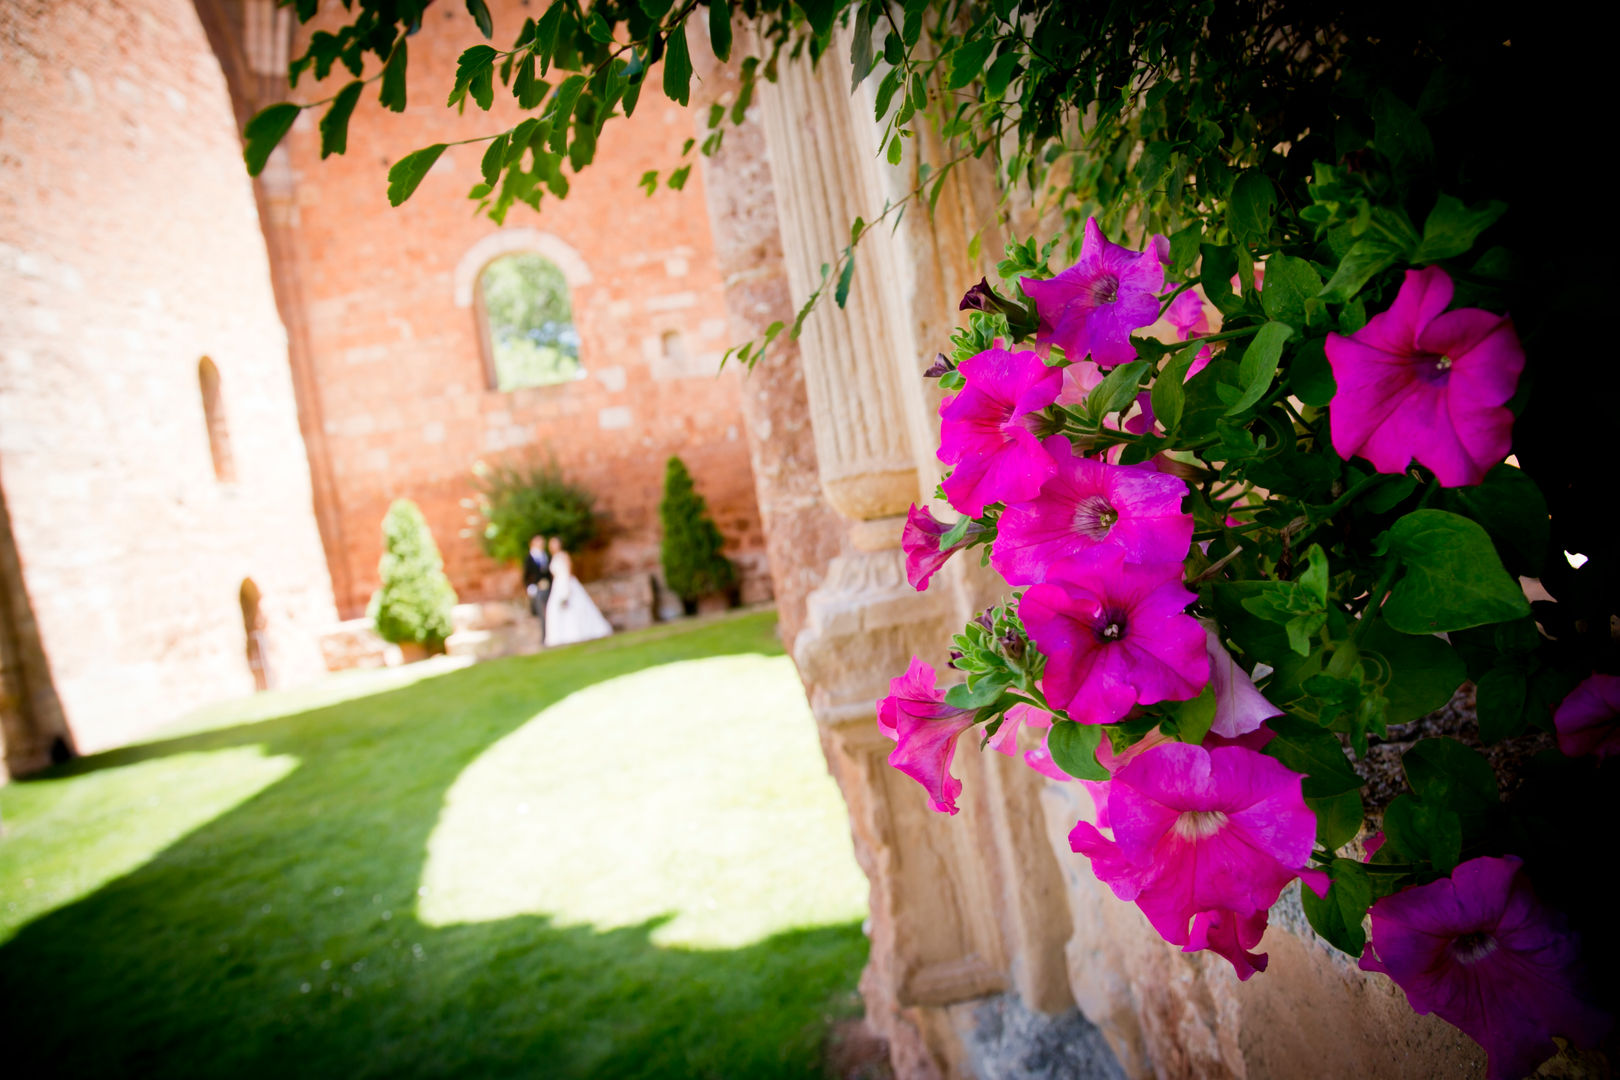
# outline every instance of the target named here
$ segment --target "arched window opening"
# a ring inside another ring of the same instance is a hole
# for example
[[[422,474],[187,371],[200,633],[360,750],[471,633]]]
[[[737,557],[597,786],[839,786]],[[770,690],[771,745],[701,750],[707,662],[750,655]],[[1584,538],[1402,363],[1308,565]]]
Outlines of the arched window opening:
[[[486,371],[491,388],[502,391],[567,382],[582,377],[579,334],[576,329],[567,282],[560,268],[541,255],[523,251],[490,261],[477,278],[477,304],[486,358]]]
[[[689,358],[682,336],[678,331],[670,330],[663,333],[661,337],[663,358],[679,370],[685,370],[688,364]]]
[[[261,607],[261,592],[250,577],[242,581],[239,591],[239,597],[246,638],[246,657],[257,691],[267,690],[271,683],[265,634],[267,623]]]
[[[214,471],[217,481],[230,482],[235,480],[234,462],[222,396],[220,374],[215,364],[206,356],[199,361],[199,380],[206,426]]]

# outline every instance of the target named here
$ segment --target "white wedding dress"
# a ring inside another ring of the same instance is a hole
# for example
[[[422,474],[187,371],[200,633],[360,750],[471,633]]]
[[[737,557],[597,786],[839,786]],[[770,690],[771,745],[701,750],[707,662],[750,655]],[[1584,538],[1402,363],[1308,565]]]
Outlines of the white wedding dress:
[[[612,633],[612,627],[602,615],[584,588],[571,574],[571,561],[563,557],[553,557],[552,564],[553,583],[546,607],[546,626],[544,642],[546,646],[562,645],[604,637]]]

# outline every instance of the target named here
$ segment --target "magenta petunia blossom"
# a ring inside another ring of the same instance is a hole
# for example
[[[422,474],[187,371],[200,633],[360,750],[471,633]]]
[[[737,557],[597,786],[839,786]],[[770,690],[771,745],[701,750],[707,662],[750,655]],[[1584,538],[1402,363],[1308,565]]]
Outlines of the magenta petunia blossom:
[[[1021,278],[1023,291],[1035,302],[1040,319],[1037,340],[1058,345],[1070,359],[1089,357],[1104,368],[1135,360],[1137,354],[1130,342],[1130,332],[1156,322],[1159,311],[1158,294],[1163,290],[1164,268],[1153,247],[1139,253],[1107,241],[1093,217],[1087,221],[1080,257],[1075,265],[1048,280]]]
[[[976,535],[985,531],[978,523],[970,523],[961,541],[948,548],[941,547],[941,538],[953,528],[934,517],[930,510],[913,505],[909,509],[900,544],[906,556],[906,571],[909,584],[918,591],[925,591],[933,574],[943,567],[950,557]]]
[[[914,656],[905,674],[891,681],[891,693],[877,703],[877,722],[881,732],[898,743],[887,759],[890,765],[921,783],[929,795],[929,809],[954,815],[957,811],[956,798],[962,791],[962,783],[949,772],[959,735],[973,726],[973,710],[958,709],[944,703],[945,692],[937,688],[935,668]]]
[[[1329,410],[1333,448],[1345,459],[1358,454],[1384,473],[1402,473],[1412,459],[1432,470],[1443,487],[1475,485],[1511,451],[1512,413],[1504,406],[1514,394],[1525,358],[1510,318],[1475,309],[1444,310],[1453,297],[1453,281],[1439,267],[1408,271],[1393,305],[1350,338],[1329,333],[1325,350],[1338,388]]]
[[[1166,313],[1167,321],[1175,328],[1178,338],[1184,341],[1191,337],[1209,334],[1211,329],[1202,297],[1195,289],[1188,289],[1177,296],[1171,303]]]
[[[992,566],[1012,585],[1041,583],[1051,563],[1100,545],[1113,545],[1124,551],[1128,561],[1139,563],[1179,563],[1188,555],[1194,526],[1193,517],[1180,509],[1188,490],[1184,481],[1145,464],[1126,466],[1113,465],[1076,455],[1066,437],[1057,434],[1041,443],[1057,469],[1032,500],[1010,504],[1001,516],[991,555]]]
[[[1124,717],[1134,705],[1195,698],[1209,680],[1210,666],[1203,627],[1183,609],[1197,597],[1181,584],[1181,563],[1136,564],[1127,562],[1123,548],[1100,544],[1076,557],[1053,563],[1044,582],[1028,588],[1018,609],[1030,638],[1048,659],[1042,682],[1048,700],[1080,723],[1112,723]]]
[[[1066,781],[1074,779],[1056,765],[1051,756],[1048,741],[1053,718],[1051,713],[1028,704],[1019,704],[1008,710],[996,734],[986,741],[989,747],[1009,757],[1018,754],[1018,733],[1021,727],[1046,729],[1040,746],[1024,752],[1023,759],[1030,768],[1051,779]]]
[[[958,369],[967,383],[961,392],[942,401],[939,460],[955,467],[942,483],[947,498],[956,510],[977,518],[991,502],[1019,502],[1031,498],[1056,469],[1035,432],[1037,414],[1055,401],[1062,386],[1062,370],[1047,366],[1036,353],[992,348],[964,361]]]
[[[1259,729],[1267,718],[1283,715],[1283,711],[1267,700],[1255,686],[1248,674],[1231,658],[1214,629],[1209,629],[1207,643],[1211,664],[1211,673],[1216,701],[1216,713],[1209,731],[1222,737],[1234,738]]]
[[[1242,978],[1264,966],[1264,958],[1250,954],[1264,928],[1264,915],[1286,885],[1306,869],[1317,825],[1301,794],[1302,777],[1269,756],[1240,747],[1205,748],[1182,743],[1166,743],[1141,754],[1115,773],[1108,799],[1109,821],[1115,839],[1106,839],[1094,825],[1081,820],[1070,833],[1071,848],[1091,859],[1093,871],[1121,900],[1134,901],[1165,940],[1187,948],[1212,947],[1232,961]],[[1326,889],[1319,876],[1311,875],[1312,889]]]
[[[1359,966],[1389,975],[1406,994],[1414,1012],[1436,1014],[1473,1038],[1488,1052],[1490,1080],[1512,1080],[1530,1073],[1557,1050],[1551,1036],[1565,1037],[1584,1047],[1594,1045],[1606,1035],[1611,1019],[1577,994],[1579,944],[1560,915],[1537,900],[1518,857],[1478,857],[1456,867],[1450,878],[1406,889],[1377,901],[1371,908],[1371,938]]]
[[[1559,705],[1554,715],[1559,747],[1568,756],[1594,755],[1601,759],[1613,754],[1620,754],[1620,677],[1596,673],[1583,680]]]

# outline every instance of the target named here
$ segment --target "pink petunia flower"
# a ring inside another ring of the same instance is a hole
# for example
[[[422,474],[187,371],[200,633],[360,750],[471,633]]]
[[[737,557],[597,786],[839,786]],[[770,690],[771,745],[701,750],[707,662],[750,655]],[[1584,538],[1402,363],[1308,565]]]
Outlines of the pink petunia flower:
[[[1020,704],[1008,710],[999,729],[986,743],[989,747],[1009,757],[1018,753],[1018,733],[1021,727],[1046,729],[1040,747],[1023,752],[1024,763],[1035,771],[1049,778],[1061,781],[1068,781],[1074,779],[1056,765],[1051,756],[1048,742],[1053,718],[1051,713],[1028,704]]]
[[[1172,301],[1166,314],[1167,321],[1175,328],[1178,339],[1183,341],[1195,336],[1203,336],[1211,332],[1211,328],[1202,297],[1194,288],[1181,293]]]
[[[953,528],[934,517],[931,511],[913,504],[908,511],[907,520],[902,533],[901,546],[906,556],[906,571],[909,584],[918,591],[925,591],[933,574],[943,567],[950,557],[985,529],[976,523],[970,523],[962,539],[948,549],[941,546],[941,538]]]
[[[959,735],[973,726],[973,710],[958,709],[944,703],[945,692],[937,688],[935,668],[914,656],[905,674],[891,681],[891,693],[877,703],[877,722],[881,732],[898,743],[887,759],[890,765],[919,782],[928,793],[930,809],[951,814],[957,813],[956,799],[963,784],[949,772]]]
[[[1128,564],[1123,548],[1099,544],[1078,556],[1051,564],[1044,582],[1028,588],[1018,610],[1031,639],[1047,658],[1043,684],[1047,699],[1080,723],[1111,723],[1124,717],[1134,705],[1195,698],[1209,680],[1210,666],[1203,627],[1183,609],[1197,597],[1182,586],[1180,563]]]
[[[1130,340],[1131,331],[1153,324],[1158,316],[1158,294],[1163,290],[1164,268],[1153,247],[1139,253],[1107,241],[1093,217],[1087,221],[1080,257],[1075,265],[1048,280],[1021,278],[1024,292],[1035,302],[1040,319],[1037,341],[1058,344],[1071,359],[1089,358],[1105,368],[1136,359]]]
[[[1283,711],[1267,700],[1255,686],[1248,674],[1232,658],[1213,629],[1208,629],[1207,645],[1211,661],[1211,673],[1216,700],[1216,712],[1210,730],[1213,734],[1227,738],[1235,738],[1257,730],[1268,718],[1283,715]]]
[[[1456,867],[1450,878],[1408,888],[1379,900],[1371,907],[1371,939],[1359,966],[1389,975],[1404,992],[1416,1013],[1434,1013],[1475,1039],[1488,1053],[1490,1080],[1509,1080],[1530,1074],[1557,1049],[1551,1038],[1554,1034],[1588,1047],[1603,1039],[1612,1021],[1605,1013],[1582,1000],[1576,991],[1580,945],[1559,914],[1538,901],[1517,857],[1478,857]]]
[[[978,518],[989,503],[1022,501],[1033,496],[1056,468],[1035,433],[1037,414],[1055,401],[1062,385],[1061,369],[1047,367],[1036,353],[992,348],[964,361],[958,369],[967,382],[961,392],[942,401],[940,461],[956,466],[942,484],[949,502],[958,511]]]
[[[1601,759],[1613,754],[1620,754],[1620,677],[1598,673],[1594,673],[1577,686],[1559,705],[1554,715],[1559,747],[1568,756],[1594,755]]]
[[[1092,390],[1096,388],[1105,379],[1105,374],[1094,362],[1087,360],[1077,360],[1070,363],[1062,369],[1063,373],[1062,388],[1056,400],[1056,404],[1074,407],[1081,407]]]
[[[1315,816],[1303,802],[1301,776],[1267,755],[1240,747],[1208,748],[1169,742],[1141,754],[1114,774],[1108,801],[1112,841],[1091,824],[1081,820],[1070,833],[1071,848],[1091,859],[1093,871],[1120,899],[1135,902],[1163,938],[1188,950],[1210,947],[1232,961],[1241,979],[1264,967],[1264,957],[1250,952],[1263,934],[1266,912],[1290,881],[1305,874],[1316,831]],[[1312,889],[1326,891],[1320,875],[1310,874]]]
[[[1058,434],[1042,442],[1056,469],[1031,500],[1009,504],[1000,519],[991,557],[992,566],[1013,586],[1042,582],[1051,563],[1100,545],[1118,546],[1129,561],[1139,563],[1180,563],[1189,551],[1195,521],[1180,509],[1188,488],[1182,479],[1156,471],[1151,465],[1118,466],[1075,455],[1067,438]]]
[[[1329,333],[1326,351],[1338,389],[1329,409],[1333,448],[1345,459],[1358,454],[1384,473],[1402,473],[1413,458],[1433,471],[1443,487],[1475,485],[1510,452],[1513,415],[1504,405],[1514,394],[1525,357],[1510,318],[1475,309],[1444,310],[1453,297],[1453,281],[1439,267],[1408,271],[1393,305],[1350,338]]]

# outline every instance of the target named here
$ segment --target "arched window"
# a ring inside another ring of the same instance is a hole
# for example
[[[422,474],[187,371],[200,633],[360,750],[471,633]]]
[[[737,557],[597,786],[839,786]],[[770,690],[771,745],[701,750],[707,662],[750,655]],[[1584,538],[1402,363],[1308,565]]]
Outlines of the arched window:
[[[206,356],[199,361],[198,373],[206,427],[216,479],[222,482],[235,481],[234,463],[222,396],[220,374],[215,364]]]
[[[567,281],[558,266],[538,253],[522,252],[499,257],[486,265],[477,279],[477,307],[485,349],[487,374],[491,388],[500,391],[572,381],[584,376],[580,361],[580,339],[576,329]]]
[[[266,620],[261,607],[261,592],[250,577],[242,581],[239,591],[239,597],[246,639],[246,658],[254,680],[256,690],[267,690],[271,682],[265,638]]]

